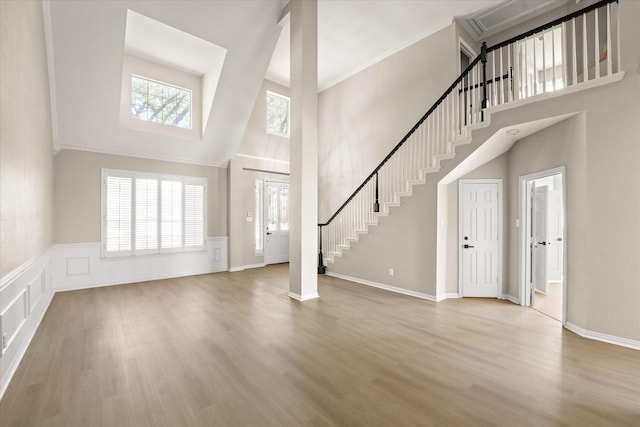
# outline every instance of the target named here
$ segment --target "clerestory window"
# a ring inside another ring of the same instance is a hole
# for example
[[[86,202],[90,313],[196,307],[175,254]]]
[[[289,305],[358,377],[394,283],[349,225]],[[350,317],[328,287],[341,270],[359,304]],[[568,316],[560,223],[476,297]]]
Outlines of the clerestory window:
[[[266,129],[267,133],[285,137],[289,137],[290,100],[289,98],[267,90],[266,105]]]
[[[131,75],[131,114],[133,118],[146,121],[188,129],[192,128],[191,114],[192,108],[192,94],[191,90],[182,88],[143,77],[135,75]]]

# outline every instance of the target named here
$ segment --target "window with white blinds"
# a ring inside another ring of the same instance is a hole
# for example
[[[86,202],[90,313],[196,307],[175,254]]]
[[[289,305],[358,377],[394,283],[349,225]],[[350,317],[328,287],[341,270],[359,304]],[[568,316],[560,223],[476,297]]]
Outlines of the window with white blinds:
[[[105,256],[118,256],[175,251],[204,248],[206,232],[206,178],[201,178],[159,175],[144,173],[103,169],[103,243]]]

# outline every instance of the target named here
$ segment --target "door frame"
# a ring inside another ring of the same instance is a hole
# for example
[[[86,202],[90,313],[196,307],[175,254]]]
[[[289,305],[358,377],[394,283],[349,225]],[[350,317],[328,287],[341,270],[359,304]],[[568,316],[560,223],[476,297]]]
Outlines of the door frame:
[[[498,211],[497,226],[498,230],[497,269],[497,287],[496,298],[503,299],[503,206],[503,183],[502,179],[460,179],[458,182],[458,234],[457,242],[458,264],[458,296],[463,297],[463,254],[461,242],[461,237],[463,232],[462,211],[463,204],[462,195],[462,188],[464,184],[497,184],[497,193]]]
[[[531,259],[531,248],[527,243],[527,231],[531,225],[532,218],[531,211],[531,201],[529,197],[528,186],[531,181],[559,174],[562,176],[562,187],[563,225],[562,232],[563,244],[563,253],[562,316],[562,325],[566,325],[567,315],[568,261],[567,255],[569,243],[567,237],[567,181],[566,166],[558,167],[537,172],[519,177],[519,219],[520,279],[520,305],[525,306],[531,306],[531,287],[530,283],[527,279],[527,275],[532,267],[528,260]]]

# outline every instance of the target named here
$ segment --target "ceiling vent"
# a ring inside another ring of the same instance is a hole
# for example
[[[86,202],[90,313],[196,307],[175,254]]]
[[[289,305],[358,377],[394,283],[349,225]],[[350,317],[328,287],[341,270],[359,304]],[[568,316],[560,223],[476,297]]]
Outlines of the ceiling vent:
[[[496,6],[482,10],[472,14],[460,17],[455,18],[477,42],[533,18],[567,3],[569,0],[508,0]]]

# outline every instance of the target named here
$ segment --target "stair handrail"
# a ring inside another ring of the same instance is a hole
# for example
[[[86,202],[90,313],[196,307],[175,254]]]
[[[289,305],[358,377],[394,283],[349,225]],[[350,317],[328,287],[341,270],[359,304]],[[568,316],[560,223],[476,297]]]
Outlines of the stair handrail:
[[[442,102],[457,86],[462,81],[481,59],[483,53],[480,53],[461,74],[449,87],[443,94],[406,134],[400,141],[379,164],[350,196],[325,223],[318,223],[318,227],[328,226],[335,218],[361,190],[380,170],[387,162],[404,144]]]
[[[349,197],[326,222],[317,224],[321,227],[329,225],[336,217],[360,191],[380,170],[386,163],[403,145],[443,101],[457,86],[480,61],[486,61],[486,54],[493,51],[509,45],[537,33],[541,32],[558,25],[610,3],[618,3],[620,0],[603,0],[543,25],[537,27],[492,46],[488,47],[483,43],[481,52],[448,88],[391,151],[369,175],[365,179]],[[483,76],[482,82],[478,83],[484,87],[482,103],[483,110],[487,106],[486,85],[486,77]]]

